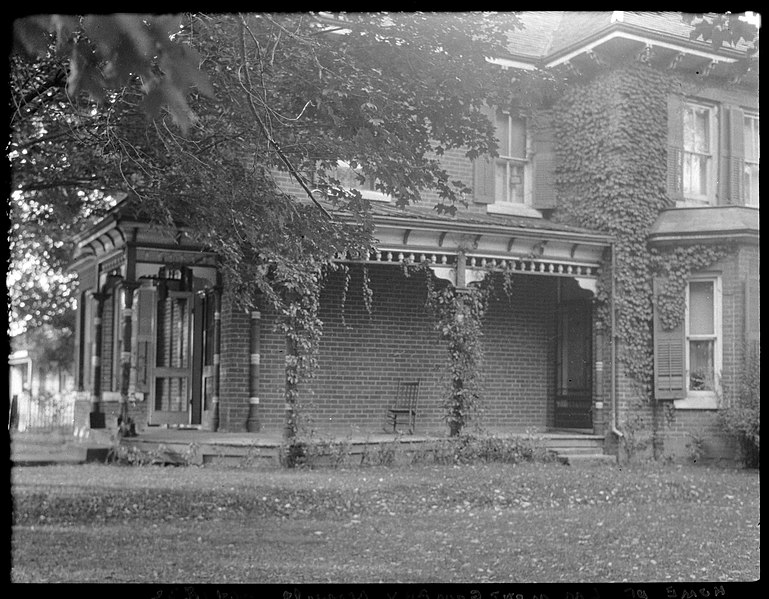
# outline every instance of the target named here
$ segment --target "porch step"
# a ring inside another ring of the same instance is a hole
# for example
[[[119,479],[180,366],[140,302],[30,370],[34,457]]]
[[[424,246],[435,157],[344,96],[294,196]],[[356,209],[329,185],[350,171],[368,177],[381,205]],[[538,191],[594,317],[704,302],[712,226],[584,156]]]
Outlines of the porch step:
[[[279,461],[279,448],[273,444],[254,444],[250,445],[217,443],[163,442],[155,440],[146,440],[139,438],[123,438],[120,442],[123,447],[132,448],[152,455],[152,463],[170,465],[188,464],[195,465],[205,465],[212,464],[230,466],[242,466],[250,463],[254,464],[277,465]]]
[[[602,452],[604,441],[604,437],[599,435],[590,435],[575,434],[571,435],[559,435],[546,438],[544,442],[549,449],[560,450],[575,448],[583,448],[590,449]]]

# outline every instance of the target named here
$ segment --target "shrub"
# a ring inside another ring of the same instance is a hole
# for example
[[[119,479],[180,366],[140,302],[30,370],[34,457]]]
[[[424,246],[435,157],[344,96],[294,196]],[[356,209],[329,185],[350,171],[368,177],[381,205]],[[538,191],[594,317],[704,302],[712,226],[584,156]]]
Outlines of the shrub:
[[[724,406],[719,412],[719,416],[726,430],[738,437],[743,453],[743,458],[747,467],[759,467],[760,435],[760,350],[758,346],[747,347],[744,354],[746,357],[740,382],[736,396],[729,405]]]

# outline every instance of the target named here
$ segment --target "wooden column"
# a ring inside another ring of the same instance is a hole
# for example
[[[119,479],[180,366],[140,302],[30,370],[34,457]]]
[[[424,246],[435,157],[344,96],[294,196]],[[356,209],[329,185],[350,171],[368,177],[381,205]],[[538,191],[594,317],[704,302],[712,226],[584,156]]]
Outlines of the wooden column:
[[[102,320],[104,309],[104,302],[110,296],[104,292],[96,292],[92,296],[96,302],[96,315],[94,319],[94,336],[92,348],[92,376],[93,378],[91,404],[91,411],[89,416],[90,428],[95,429],[101,429],[105,428],[105,416],[101,409],[101,362],[102,340]]]
[[[254,310],[251,314],[250,337],[250,361],[249,384],[249,412],[247,422],[247,432],[258,432],[261,428],[258,416],[259,397],[260,353],[261,312]]]
[[[135,425],[128,415],[128,397],[130,381],[133,313],[133,302],[134,290],[139,287],[139,283],[132,281],[124,281],[121,286],[124,295],[123,300],[124,304],[122,322],[123,341],[120,359],[121,368],[120,375],[120,410],[118,418],[119,433],[123,436],[136,436]]]
[[[211,427],[214,432],[218,430],[219,420],[219,404],[220,382],[221,331],[221,288],[216,287],[213,294],[214,302],[214,349],[213,360],[214,372],[213,391],[211,411]]]

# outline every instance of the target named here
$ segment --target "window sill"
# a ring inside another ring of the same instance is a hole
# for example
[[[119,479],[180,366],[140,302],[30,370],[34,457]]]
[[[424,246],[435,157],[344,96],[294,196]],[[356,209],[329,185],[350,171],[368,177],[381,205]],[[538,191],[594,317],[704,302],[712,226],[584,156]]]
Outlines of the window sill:
[[[371,190],[367,190],[359,189],[362,197],[370,201],[385,202],[392,202],[392,196],[379,191]]]
[[[489,204],[487,207],[487,213],[492,214],[509,215],[542,218],[542,213],[538,210],[522,204]]]
[[[706,410],[716,410],[719,408],[718,403],[718,399],[714,393],[706,394],[694,396],[691,395],[684,399],[674,400],[674,408],[679,409]]]

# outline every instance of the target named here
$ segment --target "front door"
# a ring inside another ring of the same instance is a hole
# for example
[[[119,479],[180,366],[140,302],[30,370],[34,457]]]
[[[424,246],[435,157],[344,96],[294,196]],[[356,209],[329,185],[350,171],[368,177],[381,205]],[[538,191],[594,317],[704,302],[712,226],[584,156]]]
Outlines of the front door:
[[[558,331],[556,395],[555,399],[554,424],[556,428],[592,429],[592,307],[590,299],[572,298],[559,301],[557,329]]]
[[[182,425],[199,423],[199,409],[194,409],[193,401],[196,395],[195,372],[194,329],[194,307],[195,297],[192,292],[168,290],[158,299],[155,326],[156,339],[155,346],[155,363],[152,377],[150,423],[156,424]]]

